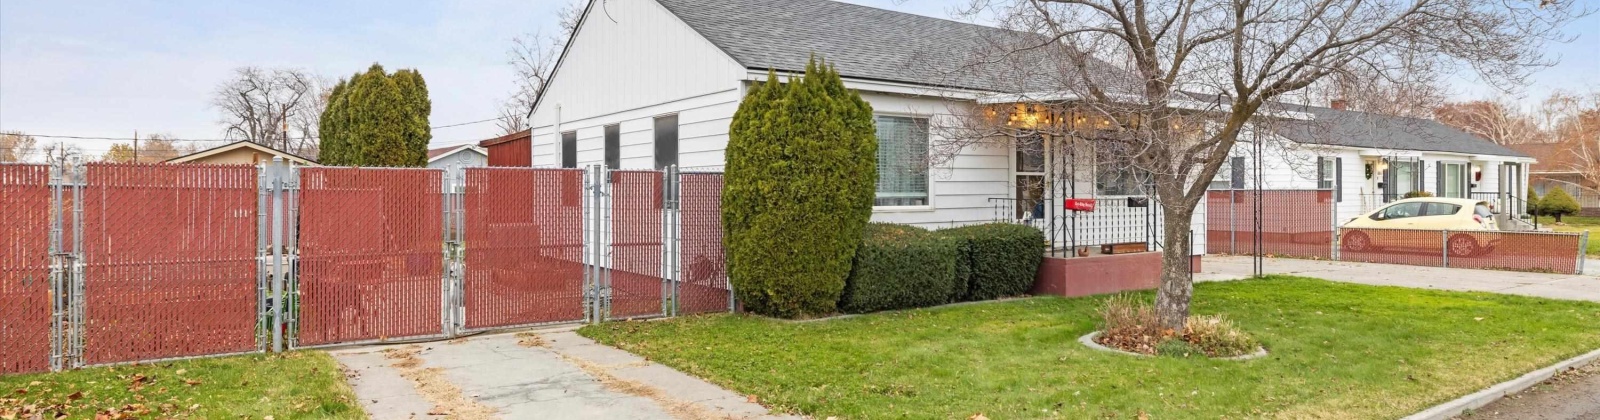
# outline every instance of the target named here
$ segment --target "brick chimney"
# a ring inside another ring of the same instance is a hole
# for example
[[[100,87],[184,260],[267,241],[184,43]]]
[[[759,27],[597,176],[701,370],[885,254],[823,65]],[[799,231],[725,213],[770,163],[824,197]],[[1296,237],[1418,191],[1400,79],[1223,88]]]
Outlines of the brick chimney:
[[[1331,101],[1330,107],[1337,110],[1347,110],[1347,101],[1344,99],[1336,99]]]

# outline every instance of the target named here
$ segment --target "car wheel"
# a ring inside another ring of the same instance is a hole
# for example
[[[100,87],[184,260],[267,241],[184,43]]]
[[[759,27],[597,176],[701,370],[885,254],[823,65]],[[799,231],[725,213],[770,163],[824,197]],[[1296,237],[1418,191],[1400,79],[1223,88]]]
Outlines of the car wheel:
[[[1476,241],[1471,235],[1459,234],[1449,238],[1447,245],[1451,256],[1458,257],[1467,257],[1477,255],[1480,251],[1480,247]]]
[[[1372,248],[1372,244],[1369,236],[1359,231],[1356,231],[1345,234],[1341,241],[1344,250],[1355,252],[1360,252],[1368,250]]]

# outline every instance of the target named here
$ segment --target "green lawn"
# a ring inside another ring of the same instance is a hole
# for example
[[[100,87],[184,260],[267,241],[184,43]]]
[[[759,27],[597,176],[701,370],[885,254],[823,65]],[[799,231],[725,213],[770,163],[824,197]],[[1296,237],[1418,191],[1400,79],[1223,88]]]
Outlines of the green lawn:
[[[269,415],[276,419],[366,418],[335,361],[323,352],[293,352],[280,355],[254,355],[123,366],[91,368],[55,373],[0,376],[0,418],[9,419],[29,405],[44,412],[43,418],[52,418],[58,409],[70,418],[95,418],[97,412],[118,413],[134,418],[210,418],[261,419]]]
[[[721,315],[648,322],[620,322],[584,327],[579,333],[755,397],[775,410],[847,418],[966,418],[980,412],[993,419],[1030,418],[1139,417],[1141,411],[1155,418],[1396,418],[1600,347],[1600,304],[1499,295],[1367,286],[1281,276],[1258,280],[1199,284],[1194,310],[1200,314],[1226,313],[1241,327],[1257,335],[1271,353],[1268,358],[1245,362],[1173,358],[1138,358],[1089,350],[1075,340],[1096,328],[1094,311],[1103,298],[1042,298],[880,314],[810,323],[788,323],[754,316]]]
[[[1600,218],[1594,217],[1568,216],[1563,216],[1561,224],[1556,224],[1554,217],[1548,216],[1538,216],[1539,227],[1548,227],[1557,232],[1569,232],[1600,231]],[[1590,239],[1587,245],[1586,254],[1593,256],[1600,256],[1600,237],[1595,237]]]

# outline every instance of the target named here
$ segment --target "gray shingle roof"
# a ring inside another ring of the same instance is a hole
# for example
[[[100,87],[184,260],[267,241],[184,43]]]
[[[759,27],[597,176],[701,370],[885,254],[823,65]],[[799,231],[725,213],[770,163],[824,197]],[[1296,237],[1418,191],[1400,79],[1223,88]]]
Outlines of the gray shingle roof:
[[[1013,93],[1060,90],[1059,75],[1036,73],[1059,61],[1040,56],[1002,58],[1011,62],[970,66],[983,60],[974,59],[1010,50],[995,45],[1012,45],[1034,35],[996,28],[826,0],[658,0],[662,5],[747,68],[759,70],[801,71],[814,52],[833,65],[843,77]]]
[[[1273,125],[1271,129],[1280,135],[1300,143],[1369,148],[1447,152],[1471,154],[1527,157],[1527,155],[1433,120],[1392,116],[1322,107],[1286,104],[1281,107],[1286,110],[1310,113],[1315,116],[1315,120],[1307,122],[1293,122]]]

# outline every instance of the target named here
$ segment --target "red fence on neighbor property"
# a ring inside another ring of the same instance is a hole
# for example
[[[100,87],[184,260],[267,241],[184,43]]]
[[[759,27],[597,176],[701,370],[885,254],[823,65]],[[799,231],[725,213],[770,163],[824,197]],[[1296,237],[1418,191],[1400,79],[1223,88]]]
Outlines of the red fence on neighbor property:
[[[728,311],[731,297],[727,274],[722,231],[721,197],[724,181],[721,173],[682,173],[679,179],[680,214],[679,218],[680,234],[680,265],[677,296],[678,314],[688,314]]]
[[[0,344],[0,374],[50,370],[52,311],[50,269],[50,234],[51,206],[50,167],[42,165],[0,165],[0,207],[7,214],[0,218],[0,231],[6,239],[0,242]]]
[[[1306,258],[1332,258],[1335,197],[1330,190],[1228,190],[1208,192],[1206,212],[1207,248],[1208,253],[1244,255],[1255,253],[1256,222],[1260,222],[1262,253],[1266,255]],[[1254,207],[1254,201],[1258,193],[1262,200],[1262,209],[1258,213]]]
[[[663,173],[659,171],[633,171],[619,170],[610,172],[611,254],[607,274],[612,293],[610,315],[620,318],[663,315],[663,281],[661,275],[663,264]]]
[[[465,268],[463,281],[465,328],[472,329],[579,320],[584,318],[583,170],[573,169],[504,169],[470,168],[465,171],[466,187],[464,191],[465,235],[463,240]]]
[[[1528,271],[1571,274],[1578,273],[1584,247],[1582,235],[1566,233],[1509,231],[1461,231],[1378,229],[1363,228],[1359,229],[1340,229],[1340,260],[1347,261],[1478,269]]]
[[[256,337],[258,280],[255,275],[258,218],[257,169],[251,166],[186,165],[88,164],[83,193],[84,298],[86,309],[83,362],[93,364],[252,351],[258,348]]]
[[[442,334],[443,243],[442,206],[443,173],[438,170],[357,168],[302,168],[301,172],[300,213],[299,342],[303,346]]]

